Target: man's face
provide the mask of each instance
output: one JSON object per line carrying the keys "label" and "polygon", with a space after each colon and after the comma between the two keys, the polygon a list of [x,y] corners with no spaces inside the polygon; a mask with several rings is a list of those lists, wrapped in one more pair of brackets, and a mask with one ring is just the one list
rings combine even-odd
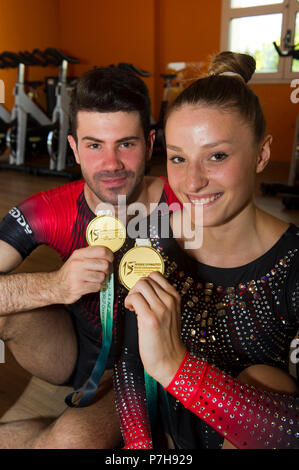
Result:
{"label": "man's face", "polygon": [[100,202],[104,202],[117,205],[119,195],[126,195],[128,203],[133,196],[138,189],[144,177],[146,159],[150,159],[153,136],[150,136],[148,145],[145,141],[141,120],[138,112],[109,112],[105,113],[85,111],[79,111],[77,115],[77,145],[73,137],[69,137],[69,141],[74,153],[77,163],[80,164],[83,177],[86,181],[88,194],[95,206]]}

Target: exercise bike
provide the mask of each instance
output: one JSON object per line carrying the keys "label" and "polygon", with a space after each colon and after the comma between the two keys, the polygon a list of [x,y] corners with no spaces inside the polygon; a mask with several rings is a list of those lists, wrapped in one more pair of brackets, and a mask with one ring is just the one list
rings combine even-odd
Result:
{"label": "exercise bike", "polygon": [[6,148],[6,134],[11,122],[11,115],[9,111],[1,104],[0,105],[0,155],[4,155]]}
{"label": "exercise bike", "polygon": [[[263,195],[273,195],[282,194],[282,202],[286,209],[299,209],[299,114],[296,121],[294,141],[290,169],[287,183],[279,182],[263,182],[260,187]],[[299,50],[295,48],[298,46],[289,44],[290,36],[287,36],[285,44],[287,50],[283,52],[275,42],[273,44],[280,57],[292,57],[296,60],[299,60]]]}
{"label": "exercise bike", "polygon": [[[4,102],[4,96],[0,103],[0,155],[3,155],[5,152],[7,147],[6,144],[6,134],[11,124],[11,114],[2,103]],[[15,55],[9,52],[5,52],[0,55],[0,69],[9,68],[14,68],[18,66],[18,61],[15,60]]]}
{"label": "exercise bike", "polygon": [[164,121],[167,108],[169,100],[169,92],[173,85],[173,81],[177,78],[177,75],[172,73],[173,74],[160,74],[160,77],[164,79],[163,91],[163,95],[160,107],[159,116],[157,122],[153,123],[152,127],[155,131],[155,139],[153,151],[153,156],[155,156],[166,158],[166,148],[164,134]]}
{"label": "exercise bike", "polygon": [[[9,165],[31,172],[39,174],[54,174],[71,177],[71,173],[65,173],[67,162],[67,153],[68,145],[67,136],[69,132],[69,111],[70,99],[67,80],[68,63],[79,63],[79,60],[68,56],[57,49],[49,48],[44,51],[36,49],[31,53],[25,52],[18,53],[18,79],[14,90],[15,98],[15,104],[12,111],[12,119],[13,125],[7,130],[7,145],[10,150]],[[60,70],[57,86],[56,104],[51,118],[29,97],[25,89],[25,69],[26,65],[35,66],[45,66],[49,64],[59,66]],[[48,154],[50,158],[49,169],[28,166],[24,164],[30,157],[30,151],[36,154]],[[38,82],[34,85],[39,86]]]}
{"label": "exercise bike", "polygon": [[[12,119],[12,115],[1,103],[0,108],[0,155],[4,154],[7,148],[7,141],[6,137],[9,129],[13,124]],[[5,52],[0,55],[0,68],[17,68],[20,62],[20,58],[17,54],[10,52]],[[36,87],[42,85],[43,82],[26,82],[32,91]],[[28,91],[28,96],[35,94]],[[26,64],[29,62],[26,60]]]}

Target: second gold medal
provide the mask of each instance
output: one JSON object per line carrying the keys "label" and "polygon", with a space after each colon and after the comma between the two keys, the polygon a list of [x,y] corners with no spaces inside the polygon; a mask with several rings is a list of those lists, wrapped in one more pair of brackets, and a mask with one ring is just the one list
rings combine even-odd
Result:
{"label": "second gold medal", "polygon": [[148,240],[146,245],[139,245],[140,240],[136,240],[136,244],[135,247],[126,252],[121,260],[119,267],[119,276],[122,283],[129,291],[140,278],[148,276],[151,272],[157,271],[164,275],[165,266],[163,258],[159,252],[153,248]]}

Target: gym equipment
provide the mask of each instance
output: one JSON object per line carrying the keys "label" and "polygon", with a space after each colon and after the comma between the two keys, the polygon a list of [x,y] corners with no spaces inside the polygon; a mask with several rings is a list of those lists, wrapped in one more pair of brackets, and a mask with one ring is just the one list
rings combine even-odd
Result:
{"label": "gym equipment", "polygon": [[[6,149],[6,135],[7,131],[11,124],[11,113],[7,110],[3,104],[0,104],[0,156],[4,153]],[[8,52],[3,52],[0,56],[0,69],[9,68],[13,68],[18,66],[18,62],[15,57],[15,54]]]}
{"label": "gym equipment", "polygon": [[1,155],[5,152],[6,148],[6,134],[11,122],[11,115],[9,111],[1,104],[0,105],[0,155]]}
{"label": "gym equipment", "polygon": [[287,50],[286,51],[282,51],[278,45],[274,41],[273,44],[277,52],[280,57],[291,57],[296,60],[299,60],[299,49],[296,49],[296,48],[298,44],[291,44],[291,40],[292,32],[289,28],[284,38],[284,46]]}
{"label": "gym equipment", "polygon": [[60,72],[57,87],[56,104],[52,116],[52,120],[55,126],[50,131],[47,138],[47,146],[50,157],[50,169],[60,171],[64,170],[66,166],[66,160],[68,145],[67,135],[69,134],[70,123],[69,120],[70,95],[68,89],[67,75],[68,63],[79,63],[79,60],[67,56],[60,52],[54,50],[58,58],[63,60],[60,64]]}
{"label": "gym equipment", "polygon": [[273,43],[273,44],[280,57],[291,57],[296,60],[299,60],[299,49],[295,49],[297,46],[297,44],[291,45],[289,46],[287,51],[281,51],[281,50],[278,45],[274,42]]}
{"label": "gym equipment", "polygon": [[[291,163],[288,180],[287,183],[274,182],[272,183],[261,183],[261,190],[264,195],[270,194],[271,195],[275,195],[279,193],[283,195],[282,202],[287,209],[299,209],[299,114],[296,121],[296,126],[294,140]],[[291,30],[288,30],[284,39],[284,45],[287,51],[282,52],[278,45],[274,41],[273,44],[280,57],[294,57],[292,58],[299,61],[299,49],[296,50],[297,45],[291,43]]]}
{"label": "gym equipment", "polygon": [[[49,48],[44,51],[36,49],[31,53],[27,51],[14,54],[14,58],[18,63],[18,77],[14,92],[15,96],[15,103],[11,115],[12,124],[8,130],[6,136],[7,146],[10,150],[9,161],[9,167],[39,174],[54,174],[71,177],[73,176],[68,172],[64,172],[67,166],[68,148],[67,136],[69,132],[69,113],[70,99],[68,87],[67,73],[68,63],[79,63],[78,59],[71,57],[56,49]],[[59,66],[60,70],[56,88],[56,103],[50,118],[32,99],[36,88],[43,82],[28,82],[32,93],[26,93],[25,87],[28,83],[25,79],[25,66],[44,66],[49,65]],[[39,168],[26,165],[29,158],[38,154],[48,154],[50,158],[49,169]]]}
{"label": "gym equipment", "polygon": [[[29,158],[32,139],[36,146],[41,147],[42,136],[41,135],[41,129],[48,125],[48,132],[45,128],[46,136],[50,129],[51,121],[41,108],[33,101],[32,96],[28,95],[25,89],[25,67],[28,63],[25,64],[23,59],[19,57],[18,76],[14,91],[15,99],[15,103],[11,113],[12,117],[12,125],[7,132],[7,146],[10,151],[9,160],[9,165],[24,165],[25,161],[25,157]],[[32,89],[37,89],[34,85]],[[37,133],[37,125],[39,128]]]}
{"label": "gym equipment", "polygon": [[158,155],[166,157],[166,151],[164,135],[164,122],[165,114],[167,109],[169,98],[169,93],[172,86],[172,82],[177,78],[177,75],[172,73],[173,74],[160,74],[164,81],[163,90],[163,97],[161,103],[159,115],[157,123],[153,124],[153,128],[156,132],[155,143],[154,142],[153,156]]}
{"label": "gym equipment", "polygon": [[265,182],[261,183],[261,190],[263,195],[271,195],[282,194],[283,198],[282,201],[284,205],[287,209],[299,209],[299,114],[297,117],[294,141],[290,168],[289,175],[287,183],[277,182]]}
{"label": "gym equipment", "polygon": [[[132,64],[126,63],[118,63],[117,67],[124,70],[130,71],[134,73],[143,77],[150,77],[150,73],[139,68]],[[113,63],[110,67],[114,67]]]}
{"label": "gym equipment", "polygon": [[288,190],[284,189],[282,202],[287,209],[299,209],[299,114],[297,117],[296,124],[295,135],[293,147],[293,151],[290,169],[289,176],[288,186]]}

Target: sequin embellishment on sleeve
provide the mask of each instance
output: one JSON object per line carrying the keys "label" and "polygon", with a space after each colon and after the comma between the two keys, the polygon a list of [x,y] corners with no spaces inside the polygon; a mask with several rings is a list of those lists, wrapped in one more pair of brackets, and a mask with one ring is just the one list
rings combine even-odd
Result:
{"label": "sequin embellishment on sleeve", "polygon": [[187,352],[180,367],[180,368],[166,390],[180,401],[186,409],[190,410],[220,433],[235,446],[242,449],[296,449],[299,445],[298,421],[299,417],[299,399],[294,397],[258,390],[251,386],[244,384],[224,373],[215,367]]}

